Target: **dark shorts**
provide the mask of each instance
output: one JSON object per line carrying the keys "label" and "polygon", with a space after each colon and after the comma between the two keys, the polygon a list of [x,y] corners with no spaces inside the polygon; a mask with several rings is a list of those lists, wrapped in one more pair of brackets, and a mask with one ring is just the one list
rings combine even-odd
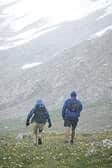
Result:
{"label": "dark shorts", "polygon": [[64,127],[72,127],[72,129],[75,129],[78,123],[78,119],[72,120],[66,120],[68,119],[64,120]]}

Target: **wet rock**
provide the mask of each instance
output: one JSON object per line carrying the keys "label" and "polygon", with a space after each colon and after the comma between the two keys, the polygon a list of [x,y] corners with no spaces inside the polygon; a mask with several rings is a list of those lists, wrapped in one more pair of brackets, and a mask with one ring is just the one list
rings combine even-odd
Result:
{"label": "wet rock", "polygon": [[102,142],[104,147],[111,148],[112,146],[112,140],[108,139],[104,139]]}
{"label": "wet rock", "polygon": [[29,133],[30,134],[26,133],[19,133],[16,138],[17,141],[20,140],[27,138],[31,138],[31,134]]}

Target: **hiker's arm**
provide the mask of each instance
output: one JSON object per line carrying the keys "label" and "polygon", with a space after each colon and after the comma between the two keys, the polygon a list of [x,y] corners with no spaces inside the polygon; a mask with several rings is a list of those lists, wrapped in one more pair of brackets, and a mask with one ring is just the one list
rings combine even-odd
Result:
{"label": "hiker's arm", "polygon": [[80,112],[82,111],[83,107],[81,102],[80,101],[77,112],[77,116],[80,117]]}
{"label": "hiker's arm", "polygon": [[30,112],[27,117],[26,124],[28,127],[29,123],[29,122],[31,118],[34,113],[35,109],[33,108]]}
{"label": "hiker's arm", "polygon": [[65,102],[62,109],[62,116],[63,120],[65,117],[65,113],[67,105],[67,103]]}
{"label": "hiker's arm", "polygon": [[52,125],[50,117],[48,112],[46,108],[47,119],[49,126],[48,124],[49,129]]}
{"label": "hiker's arm", "polygon": [[52,125],[51,120],[49,116],[49,113],[48,116],[48,123],[49,123],[48,127],[50,128]]}
{"label": "hiker's arm", "polygon": [[79,109],[80,113],[83,109],[82,103],[80,103]]}

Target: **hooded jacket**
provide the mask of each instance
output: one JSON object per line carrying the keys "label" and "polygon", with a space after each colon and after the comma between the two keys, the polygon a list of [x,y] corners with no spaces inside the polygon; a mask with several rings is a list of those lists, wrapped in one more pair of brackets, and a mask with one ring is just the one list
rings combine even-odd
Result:
{"label": "hooded jacket", "polygon": [[[78,119],[80,117],[80,113],[82,110],[83,109],[82,104],[78,99],[74,98],[75,99],[70,98],[66,100],[63,107],[62,112],[62,118],[65,120],[71,120]],[[75,113],[74,112],[70,112],[69,108],[70,110],[70,104],[74,101],[76,103],[77,107]],[[72,116],[73,113],[73,118]]]}
{"label": "hooded jacket", "polygon": [[31,123],[35,122],[40,123],[46,124],[44,123],[48,122],[51,126],[51,120],[48,112],[43,102],[41,101],[43,100],[38,100],[34,108],[32,108],[32,109],[28,115],[27,117],[27,121],[28,123],[31,119]]}

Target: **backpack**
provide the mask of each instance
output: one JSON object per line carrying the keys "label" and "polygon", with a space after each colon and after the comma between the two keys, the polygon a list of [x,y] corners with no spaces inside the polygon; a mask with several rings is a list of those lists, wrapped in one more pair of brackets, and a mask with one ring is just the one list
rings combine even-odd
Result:
{"label": "backpack", "polygon": [[77,116],[77,111],[78,105],[76,100],[71,100],[68,105],[67,110],[67,118],[70,119],[75,119]]}
{"label": "backpack", "polygon": [[45,108],[44,104],[39,104],[41,105],[37,105],[36,108],[36,113],[41,114],[41,113],[45,113]]}
{"label": "backpack", "polygon": [[76,112],[77,108],[77,102],[75,101],[71,101],[68,107],[69,111],[72,112]]}
{"label": "backpack", "polygon": [[44,105],[44,104],[40,105],[38,105],[36,106],[35,115],[36,120],[43,120],[44,117],[45,119],[46,109]]}

